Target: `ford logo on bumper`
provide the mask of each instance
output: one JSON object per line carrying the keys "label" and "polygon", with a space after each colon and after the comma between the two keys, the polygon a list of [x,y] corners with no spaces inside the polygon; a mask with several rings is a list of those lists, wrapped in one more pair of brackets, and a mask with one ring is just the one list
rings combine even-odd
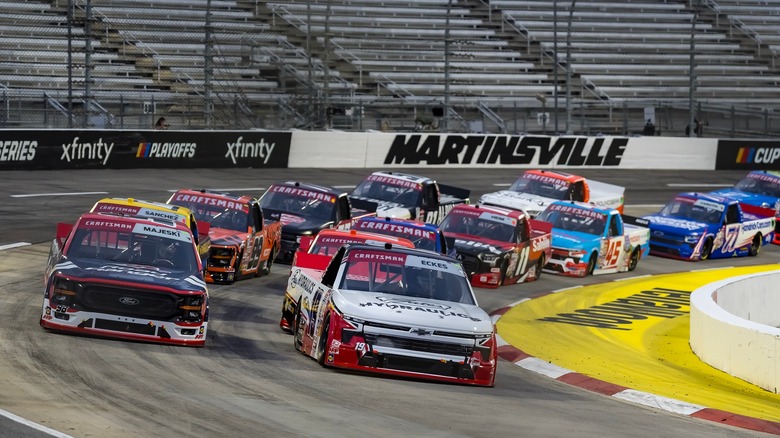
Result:
{"label": "ford logo on bumper", "polygon": [[137,299],[132,297],[121,297],[120,299],[119,297],[119,302],[124,305],[133,306],[137,305],[141,302]]}

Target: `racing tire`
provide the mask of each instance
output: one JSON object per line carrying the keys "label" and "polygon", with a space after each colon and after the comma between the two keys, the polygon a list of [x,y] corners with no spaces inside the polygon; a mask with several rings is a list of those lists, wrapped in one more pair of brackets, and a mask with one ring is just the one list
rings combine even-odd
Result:
{"label": "racing tire", "polygon": [[628,271],[634,271],[638,265],[640,256],[639,248],[635,248],[632,253],[629,260],[628,267]]}
{"label": "racing tire", "polygon": [[317,362],[322,366],[326,366],[325,362],[327,355],[327,349],[330,344],[329,339],[329,334],[330,316],[325,314],[325,321],[323,325],[322,333],[318,342]]}
{"label": "racing tire", "polygon": [[597,257],[598,259],[598,254],[594,252],[595,253],[592,253],[587,266],[586,271],[586,276],[592,276],[595,269],[596,263]]}
{"label": "racing tire", "polygon": [[507,281],[508,277],[509,261],[505,259],[502,263],[501,266],[500,277],[500,281],[499,285],[505,285]]}
{"label": "racing tire", "polygon": [[276,256],[276,252],[277,251],[273,250],[272,251],[268,258],[265,262],[262,268],[259,268],[258,271],[257,276],[266,276],[270,274],[272,266]]}
{"label": "racing tire", "polygon": [[762,237],[760,233],[756,235],[755,235],[753,239],[749,248],[748,255],[752,257],[757,255],[760,251],[761,247]]}
{"label": "racing tire", "polygon": [[700,260],[706,260],[710,258],[712,250],[713,245],[713,241],[712,238],[707,238],[704,243],[700,257]]}
{"label": "racing tire", "polygon": [[542,274],[542,270],[545,264],[545,256],[546,255],[542,254],[537,261],[535,271],[535,275],[534,279],[537,280],[541,279]]}
{"label": "racing tire", "polygon": [[305,329],[301,324],[301,320],[302,312],[300,308],[300,304],[297,304],[295,311],[295,315],[293,319],[293,343],[296,350],[303,353],[303,333]]}

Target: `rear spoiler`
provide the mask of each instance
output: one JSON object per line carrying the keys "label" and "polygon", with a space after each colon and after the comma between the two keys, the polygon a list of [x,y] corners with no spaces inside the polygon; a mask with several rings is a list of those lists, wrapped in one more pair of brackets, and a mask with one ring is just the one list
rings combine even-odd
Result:
{"label": "rear spoiler", "polygon": [[548,222],[534,219],[529,219],[529,225],[531,229],[531,233],[535,235],[539,235],[548,234],[552,232],[552,224]]}
{"label": "rear spoiler", "polygon": [[775,217],[776,213],[775,208],[757,206],[744,203],[740,202],[740,206],[743,212],[760,218],[769,217]]}
{"label": "rear spoiler", "polygon": [[646,219],[640,217],[625,215],[621,215],[623,220],[624,224],[629,224],[649,228],[650,226],[650,221]]}
{"label": "rear spoiler", "polygon": [[350,216],[354,216],[354,210],[360,210],[368,212],[376,212],[378,208],[378,203],[350,196],[348,197],[352,211]]}
{"label": "rear spoiler", "polygon": [[438,184],[439,189],[441,194],[445,194],[459,199],[468,200],[470,195],[470,190],[443,184]]}

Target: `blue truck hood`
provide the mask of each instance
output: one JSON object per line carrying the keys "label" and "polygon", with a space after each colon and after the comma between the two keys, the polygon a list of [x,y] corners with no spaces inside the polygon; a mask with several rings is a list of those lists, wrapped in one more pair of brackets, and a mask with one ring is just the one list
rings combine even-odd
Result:
{"label": "blue truck hood", "polygon": [[666,233],[685,235],[697,233],[702,233],[706,232],[710,229],[711,225],[705,223],[694,221],[684,218],[673,217],[669,216],[650,215],[648,216],[643,216],[643,218],[648,220],[651,233],[655,231],[660,231]]}
{"label": "blue truck hood", "polygon": [[600,240],[600,236],[573,231],[565,231],[554,227],[552,235],[552,248],[573,249],[592,248],[599,245]]}

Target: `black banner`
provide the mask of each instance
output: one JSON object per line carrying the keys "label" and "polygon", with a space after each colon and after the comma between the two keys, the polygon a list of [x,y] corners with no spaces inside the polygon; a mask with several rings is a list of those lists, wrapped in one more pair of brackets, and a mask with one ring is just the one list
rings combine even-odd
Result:
{"label": "black banner", "polygon": [[715,170],[780,170],[780,141],[745,139],[747,140],[719,140],[718,143]]}
{"label": "black banner", "polygon": [[2,130],[0,134],[0,170],[98,169],[103,168],[221,168],[231,167],[272,168],[287,168],[291,139],[291,132],[241,131],[160,131],[112,130]]}

